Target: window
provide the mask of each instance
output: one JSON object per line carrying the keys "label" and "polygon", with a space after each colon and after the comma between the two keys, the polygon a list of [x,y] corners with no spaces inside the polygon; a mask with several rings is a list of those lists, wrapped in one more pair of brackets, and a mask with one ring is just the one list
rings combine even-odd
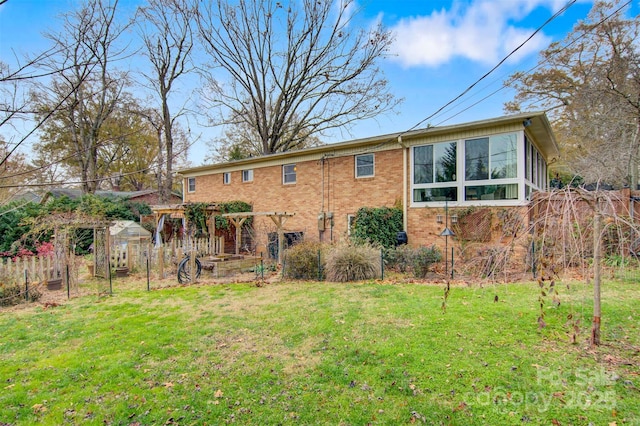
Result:
{"label": "window", "polygon": [[196,179],[193,177],[189,178],[188,179],[188,192],[195,192],[196,188]]}
{"label": "window", "polygon": [[253,181],[253,170],[251,169],[247,170],[243,170],[242,173],[242,181],[245,182],[249,182]]}
{"label": "window", "polygon": [[292,184],[296,183],[296,174],[297,168],[295,164],[290,164],[286,165],[283,165],[283,184]]}
{"label": "window", "polygon": [[[525,180],[525,174],[536,180],[540,180],[540,171],[544,174],[546,170],[546,165],[542,157],[530,143],[525,150],[525,140],[522,133],[513,132],[450,142],[443,142],[413,147],[411,152],[412,176],[411,188],[412,202],[417,203],[452,201],[518,200],[522,186]],[[518,171],[519,164],[525,166],[525,170]],[[525,186],[523,194],[527,191]]]}
{"label": "window", "polygon": [[224,173],[223,174],[223,184],[227,185],[231,183],[231,173],[227,172],[226,172]]}
{"label": "window", "polygon": [[369,177],[374,177],[374,154],[365,154],[363,155],[357,155],[355,158],[356,178]]}
{"label": "window", "polygon": [[355,225],[356,215],[350,214],[348,214],[347,217],[347,235],[352,235],[352,233],[355,229]]}
{"label": "window", "polygon": [[542,155],[526,136],[525,137],[525,196],[529,197],[532,190],[543,190],[547,188],[548,183],[547,170],[547,166]]}
{"label": "window", "polygon": [[446,142],[429,145],[415,147],[413,151],[413,182],[414,186],[413,195],[414,202],[441,201],[447,200],[452,201],[457,200],[457,142]]}
{"label": "window", "polygon": [[414,183],[455,182],[456,178],[457,145],[454,141],[450,143],[442,143],[417,147],[414,150]]}
{"label": "window", "polygon": [[510,133],[495,136],[466,140],[464,144],[465,154],[465,181],[469,183],[473,181],[473,185],[464,185],[464,200],[513,200],[518,198],[517,171],[517,134]]}

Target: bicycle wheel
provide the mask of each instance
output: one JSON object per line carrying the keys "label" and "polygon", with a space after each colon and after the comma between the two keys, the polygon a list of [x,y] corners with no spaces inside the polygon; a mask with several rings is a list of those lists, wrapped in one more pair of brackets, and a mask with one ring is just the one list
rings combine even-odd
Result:
{"label": "bicycle wheel", "polygon": [[[178,280],[180,284],[183,284],[191,282],[192,273],[191,272],[191,267],[190,258],[191,257],[187,256],[180,261],[178,268]],[[196,257],[195,262],[195,270],[196,268],[195,274],[196,280],[200,276],[202,268],[200,261]]]}

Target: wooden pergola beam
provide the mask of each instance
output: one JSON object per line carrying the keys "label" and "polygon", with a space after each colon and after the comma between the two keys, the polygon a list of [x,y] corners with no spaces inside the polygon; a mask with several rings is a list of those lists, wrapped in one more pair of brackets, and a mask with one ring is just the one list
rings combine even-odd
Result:
{"label": "wooden pergola beam", "polygon": [[287,219],[295,215],[295,213],[281,212],[243,212],[239,213],[231,213],[223,214],[222,216],[230,219],[236,228],[236,254],[239,254],[241,239],[241,227],[245,220],[250,217],[263,216],[267,216],[273,221],[277,228],[278,242],[278,263],[282,264],[283,249],[284,243],[284,225]]}

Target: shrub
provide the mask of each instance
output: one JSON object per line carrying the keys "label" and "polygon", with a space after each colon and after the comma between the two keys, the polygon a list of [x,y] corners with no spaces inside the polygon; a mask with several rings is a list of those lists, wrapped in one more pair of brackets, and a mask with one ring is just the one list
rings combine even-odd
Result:
{"label": "shrub", "polygon": [[401,209],[393,207],[393,208],[386,207],[376,208],[362,207],[357,212],[352,237],[357,242],[364,242],[388,248],[394,247],[397,241],[397,233],[403,229],[403,213]]}
{"label": "shrub", "polygon": [[341,282],[356,281],[370,279],[378,277],[381,271],[381,265],[380,250],[369,244],[350,244],[346,243],[333,247],[327,256],[326,269],[327,280]]}
{"label": "shrub", "polygon": [[385,265],[390,268],[402,273],[406,272],[410,269],[413,264],[414,253],[414,249],[407,245],[402,245],[385,251]]}
{"label": "shrub", "polygon": [[[283,273],[285,277],[293,279],[313,280],[324,279],[324,265],[322,264],[326,250],[326,246],[318,242],[301,242],[284,251],[284,269]],[[318,258],[320,252],[320,264]]]}
{"label": "shrub", "polygon": [[[14,283],[3,284],[2,282],[8,282],[0,278],[0,306],[12,306],[17,305],[25,301],[25,296],[21,287]],[[42,294],[36,287],[29,287],[29,296],[28,301],[33,302],[39,300]]]}
{"label": "shrub", "polygon": [[442,255],[439,249],[434,244],[430,247],[420,247],[414,251],[412,262],[414,275],[418,278],[424,278],[430,270],[432,264],[441,261]]}

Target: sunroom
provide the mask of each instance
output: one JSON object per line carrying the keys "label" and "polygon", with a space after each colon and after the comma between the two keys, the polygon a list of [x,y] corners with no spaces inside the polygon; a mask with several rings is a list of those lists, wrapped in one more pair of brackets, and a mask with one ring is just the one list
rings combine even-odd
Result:
{"label": "sunroom", "polygon": [[[532,124],[532,120],[523,120],[521,130],[490,133],[485,135],[461,136],[446,141],[413,145],[410,150],[411,207],[424,207],[441,204],[446,201],[454,205],[481,205],[504,206],[525,204],[533,191],[544,190],[548,188],[547,158],[557,155],[557,147],[554,140],[537,143],[528,129]],[[540,127],[540,120],[535,123]]]}

